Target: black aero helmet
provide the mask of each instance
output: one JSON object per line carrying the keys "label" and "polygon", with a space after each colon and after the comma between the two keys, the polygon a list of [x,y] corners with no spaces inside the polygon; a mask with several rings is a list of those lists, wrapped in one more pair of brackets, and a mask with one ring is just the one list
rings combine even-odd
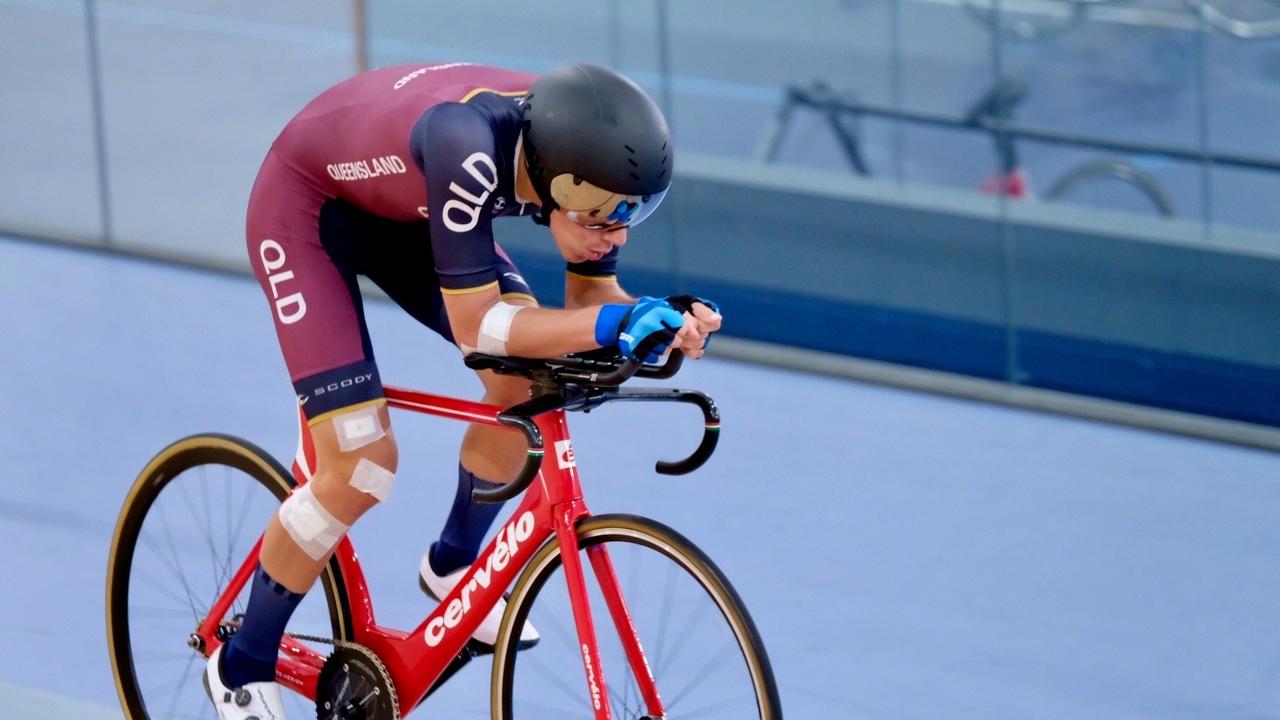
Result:
{"label": "black aero helmet", "polygon": [[528,92],[523,107],[523,147],[530,179],[543,204],[537,220],[545,225],[552,209],[564,209],[574,221],[587,225],[637,225],[661,203],[671,182],[673,158],[667,121],[654,101],[635,83],[615,71],[593,65],[577,64],[557,67],[540,76]]}

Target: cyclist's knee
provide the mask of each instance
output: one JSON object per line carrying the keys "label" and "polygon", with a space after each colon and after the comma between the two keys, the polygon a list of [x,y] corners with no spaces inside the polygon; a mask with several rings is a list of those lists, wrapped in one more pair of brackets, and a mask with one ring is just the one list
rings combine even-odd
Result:
{"label": "cyclist's knee", "polygon": [[389,430],[376,441],[345,451],[335,442],[317,442],[317,470],[310,482],[294,492],[282,505],[279,511],[280,524],[298,547],[316,561],[323,560],[359,518],[376,504],[386,499],[394,483],[398,457],[395,441]]}
{"label": "cyclist's knee", "polygon": [[318,471],[313,482],[318,483],[316,490],[321,497],[330,498],[339,506],[339,514],[350,518],[351,522],[389,495],[398,465],[398,453],[393,436],[386,437],[355,450],[321,454],[318,459]]}
{"label": "cyclist's knee", "polygon": [[347,523],[352,522],[374,505],[388,498],[398,466],[398,451],[384,405],[337,415],[331,422],[320,423],[312,428],[317,454],[317,471],[313,480],[317,497],[324,501],[336,517]]}

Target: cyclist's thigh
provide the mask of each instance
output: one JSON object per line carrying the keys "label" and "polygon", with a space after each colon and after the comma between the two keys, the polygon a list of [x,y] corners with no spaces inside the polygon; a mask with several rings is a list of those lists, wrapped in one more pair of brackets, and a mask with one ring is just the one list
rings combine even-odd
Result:
{"label": "cyclist's thigh", "polygon": [[321,243],[326,206],[332,203],[273,155],[267,156],[250,199],[247,228],[248,251],[257,278],[267,298],[285,361],[302,409],[311,424],[330,413],[362,404],[372,404],[382,399],[382,389],[366,327],[355,272],[331,257]]}

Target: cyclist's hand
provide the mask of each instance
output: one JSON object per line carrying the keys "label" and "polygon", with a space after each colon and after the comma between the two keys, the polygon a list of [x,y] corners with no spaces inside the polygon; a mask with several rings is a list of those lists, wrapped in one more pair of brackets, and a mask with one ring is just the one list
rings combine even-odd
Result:
{"label": "cyclist's hand", "polygon": [[639,359],[649,363],[658,363],[669,348],[680,347],[689,333],[683,329],[687,325],[684,314],[665,300],[647,296],[639,298],[633,305],[605,305],[597,319],[596,340],[603,346],[616,345],[623,356],[629,359]]}
{"label": "cyclist's hand", "polygon": [[685,313],[685,324],[679,333],[679,342],[675,347],[680,347],[685,354],[693,360],[701,357],[710,341],[710,335],[721,328],[722,320],[718,305],[712,301],[691,295],[677,295],[666,297],[667,302]]}

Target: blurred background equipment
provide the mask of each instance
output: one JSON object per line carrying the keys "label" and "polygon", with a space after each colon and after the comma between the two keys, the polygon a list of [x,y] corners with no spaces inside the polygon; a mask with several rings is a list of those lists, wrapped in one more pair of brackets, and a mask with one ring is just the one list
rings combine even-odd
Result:
{"label": "blurred background equipment", "polygon": [[[21,172],[0,197],[0,231],[243,270],[242,215],[252,177],[275,133],[311,96],[362,67],[444,60],[472,61],[539,72],[567,59],[611,65],[642,83],[668,113],[678,148],[676,191],[664,212],[627,251],[631,282],[662,293],[690,289],[723,298],[735,337],[1267,426],[1280,426],[1280,234],[1280,141],[1280,47],[1270,40],[1280,9],[1272,0],[887,0],[802,2],[783,11],[766,2],[552,2],[533,9],[502,2],[417,3],[370,0],[322,5],[3,0],[4,106],[0,127],[11,172]],[[534,285],[555,295],[560,264],[531,223],[506,223],[503,238]]]}

